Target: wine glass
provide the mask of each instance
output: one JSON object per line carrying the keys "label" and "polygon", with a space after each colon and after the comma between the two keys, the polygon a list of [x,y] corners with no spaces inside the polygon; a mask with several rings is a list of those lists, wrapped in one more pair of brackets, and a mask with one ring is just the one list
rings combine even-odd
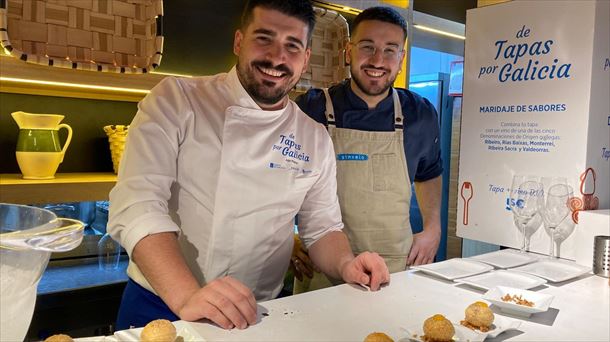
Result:
{"label": "wine glass", "polygon": [[522,235],[522,242],[520,251],[524,253],[528,251],[529,247],[529,241],[531,237],[537,230],[540,226],[542,220],[538,214],[537,198],[540,194],[541,186],[538,177],[530,175],[514,175],[510,192],[509,205],[513,214],[514,222],[516,226]]}
{"label": "wine glass", "polygon": [[[555,248],[557,257],[561,257],[561,252],[560,248],[562,243],[566,239],[572,234],[575,229],[576,224],[570,215],[561,223],[556,227],[554,236],[554,240],[556,244]],[[572,187],[568,186],[572,192]]]}
{"label": "wine glass", "polygon": [[118,268],[120,260],[121,248],[120,244],[115,240],[106,232],[98,242],[98,264],[100,270],[113,270]]}
{"label": "wine glass", "polygon": [[550,240],[549,257],[556,258],[555,248],[556,235],[561,238],[565,238],[567,231],[561,231],[561,234],[557,234],[562,226],[564,220],[568,217],[571,212],[569,205],[569,201],[573,196],[573,191],[571,187],[567,185],[566,178],[560,177],[543,177],[541,181],[542,187],[542,196],[538,196],[538,210],[544,221],[545,229],[551,238]]}
{"label": "wine glass", "polygon": [[[513,215],[514,217],[515,226],[520,227],[519,230],[523,238],[522,243],[521,252],[529,252],[530,248],[530,244],[531,238],[538,230],[542,225],[542,218],[537,211],[532,218],[528,221],[521,220],[517,215]],[[518,226],[518,222],[520,219],[522,222],[522,226]],[[531,201],[534,202],[534,200]]]}

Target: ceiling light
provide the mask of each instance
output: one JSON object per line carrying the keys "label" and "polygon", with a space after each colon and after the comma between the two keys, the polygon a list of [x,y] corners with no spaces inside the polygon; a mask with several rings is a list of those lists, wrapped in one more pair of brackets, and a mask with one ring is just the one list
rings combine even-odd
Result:
{"label": "ceiling light", "polygon": [[447,36],[458,39],[465,40],[465,37],[461,35],[455,34],[448,32],[436,29],[421,25],[417,24],[412,25],[418,29],[438,34]]}
{"label": "ceiling light", "polygon": [[139,94],[147,94],[151,91],[144,89],[129,88],[106,86],[93,85],[87,84],[71,83],[51,81],[31,79],[27,79],[7,77],[0,77],[0,81],[5,82],[9,82],[27,84],[31,84],[53,86],[72,88],[89,89],[119,92],[123,92]]}
{"label": "ceiling light", "polygon": [[184,77],[191,78],[195,76],[186,74],[171,73],[155,71],[152,71],[149,73],[163,75],[167,76]]}

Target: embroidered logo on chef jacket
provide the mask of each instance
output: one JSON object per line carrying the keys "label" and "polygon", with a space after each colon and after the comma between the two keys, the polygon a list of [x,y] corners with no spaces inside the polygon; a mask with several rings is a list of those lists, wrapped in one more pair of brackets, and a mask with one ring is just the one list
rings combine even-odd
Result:
{"label": "embroidered logo on chef jacket", "polygon": [[349,153],[351,154],[337,154],[337,160],[342,161],[364,161],[368,160],[368,155],[364,154],[355,154]]}
{"label": "embroidered logo on chef jacket", "polygon": [[272,151],[276,151],[286,158],[286,162],[291,160],[296,161],[310,162],[310,156],[303,149],[301,144],[297,142],[295,137],[293,133],[287,135],[281,134],[279,136],[278,142],[272,146]]}
{"label": "embroidered logo on chef jacket", "polygon": [[302,144],[298,143],[293,133],[288,134],[280,134],[277,142],[271,146],[271,150],[280,155],[285,161],[280,163],[276,162],[269,162],[269,168],[276,169],[282,169],[304,174],[308,174],[313,171],[310,169],[303,168],[304,164],[310,162],[310,155],[303,150]]}

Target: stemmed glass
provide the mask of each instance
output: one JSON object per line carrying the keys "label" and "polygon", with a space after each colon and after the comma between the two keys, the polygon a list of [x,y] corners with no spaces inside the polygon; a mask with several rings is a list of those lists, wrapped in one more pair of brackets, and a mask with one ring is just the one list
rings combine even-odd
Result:
{"label": "stemmed glass", "polygon": [[[575,223],[570,214],[565,220],[556,227],[554,235],[554,240],[556,244],[555,249],[557,258],[561,256],[561,252],[560,248],[563,241],[571,235],[575,229]],[[568,186],[572,192],[572,188]]]}
{"label": "stemmed glass", "polygon": [[523,238],[520,250],[523,253],[528,252],[530,239],[540,226],[541,222],[541,218],[538,214],[537,198],[540,194],[541,186],[538,177],[530,175],[514,175],[510,192],[509,205],[514,217],[514,222],[516,226],[521,233]]}
{"label": "stemmed glass", "polygon": [[[571,212],[569,202],[573,195],[573,190],[567,183],[566,178],[560,177],[543,177],[541,181],[542,187],[542,195],[538,199],[538,210],[544,221],[545,229],[551,238],[550,240],[549,257],[556,258],[555,248],[555,243],[558,236],[562,240],[570,234],[568,225],[563,224],[565,219]],[[567,228],[558,228],[566,226]]]}
{"label": "stemmed glass", "polygon": [[116,241],[106,232],[98,242],[98,264],[100,270],[113,270],[118,268],[119,266],[121,254],[121,248],[120,244]]}

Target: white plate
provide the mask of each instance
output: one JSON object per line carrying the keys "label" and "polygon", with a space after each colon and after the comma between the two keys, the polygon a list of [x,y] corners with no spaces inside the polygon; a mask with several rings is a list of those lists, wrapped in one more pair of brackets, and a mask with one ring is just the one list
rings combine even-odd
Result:
{"label": "white plate", "polygon": [[[485,336],[477,333],[469,329],[458,324],[452,323],[454,327],[455,331],[452,341],[459,342],[479,342],[484,340]],[[406,337],[408,341],[414,341],[423,342],[422,337],[424,335],[423,328],[423,323],[415,326],[408,327],[407,329],[404,329],[407,335]],[[400,339],[401,342],[404,339]]]}
{"label": "white plate", "polygon": [[514,272],[503,270],[498,270],[492,272],[459,279],[454,280],[457,282],[465,284],[482,289],[487,290],[496,286],[505,286],[523,289],[530,289],[546,283],[546,280],[529,274],[518,272]]}
{"label": "white plate", "polygon": [[[500,286],[493,288],[484,294],[483,298],[488,301],[499,307],[501,311],[514,315],[525,317],[529,317],[532,314],[547,311],[555,296],[552,295],[541,293],[515,288]],[[515,295],[534,303],[532,307],[517,304],[513,302],[506,302],[501,299],[507,294],[512,296]]]}
{"label": "white plate", "polygon": [[[171,323],[175,326],[177,333],[177,337],[176,341],[185,342],[198,342],[205,341],[188,322],[184,321],[176,321]],[[140,334],[143,328],[135,328],[132,329],[117,331],[114,335],[118,341],[125,342],[140,342]]]}
{"label": "white plate", "polygon": [[530,264],[512,269],[512,270],[532,274],[546,279],[552,282],[561,282],[572,279],[587,273],[590,272],[591,268],[587,267],[571,262],[556,260],[540,260],[540,261]]}
{"label": "white plate", "polygon": [[527,264],[533,262],[537,260],[537,258],[533,256],[526,253],[522,253],[518,251],[506,249],[484,254],[479,255],[468,258],[470,259],[482,262],[489,264],[498,268],[508,268],[515,267]]}
{"label": "white plate", "polygon": [[463,315],[461,318],[455,317],[451,317],[451,320],[454,325],[466,330],[473,334],[478,336],[475,340],[481,341],[488,337],[492,338],[496,337],[502,333],[509,330],[515,330],[519,328],[521,324],[521,321],[519,321],[503,317],[498,315],[494,315],[494,321],[489,331],[485,332],[482,332],[478,330],[473,330],[469,328],[462,326],[459,321],[464,320]]}
{"label": "white plate", "polygon": [[452,280],[459,278],[466,277],[494,270],[492,266],[482,263],[476,261],[466,260],[458,258],[454,258],[440,262],[429,264],[410,267],[413,269],[437,276],[445,279]]}

